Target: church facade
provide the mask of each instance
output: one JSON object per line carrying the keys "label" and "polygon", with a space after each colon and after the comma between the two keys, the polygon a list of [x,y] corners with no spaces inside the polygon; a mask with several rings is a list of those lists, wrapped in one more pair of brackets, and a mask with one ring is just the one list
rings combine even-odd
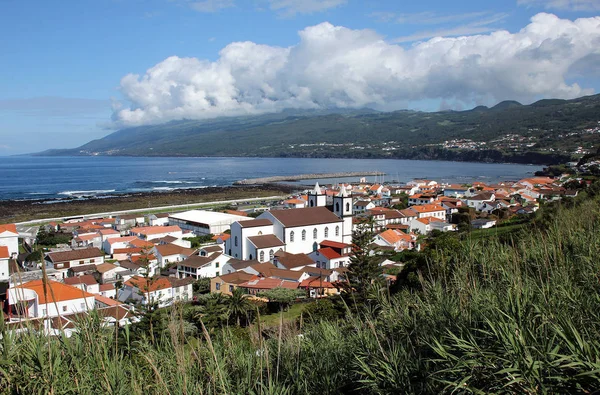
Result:
{"label": "church facade", "polygon": [[255,259],[261,262],[269,261],[276,252],[280,250],[293,254],[302,253],[309,253],[318,249],[321,242],[326,240],[343,243],[350,243],[352,238],[352,227],[353,205],[352,199],[343,188],[338,195],[333,197],[333,204],[328,206],[326,196],[317,183],[314,190],[308,194],[308,207],[303,208],[266,211],[255,220],[241,221],[231,224],[231,237],[226,241],[225,252],[236,259],[251,260]]}

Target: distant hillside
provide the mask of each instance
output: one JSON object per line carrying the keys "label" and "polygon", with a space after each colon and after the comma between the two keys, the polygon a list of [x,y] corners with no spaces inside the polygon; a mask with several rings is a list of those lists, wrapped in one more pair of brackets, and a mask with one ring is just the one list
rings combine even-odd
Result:
{"label": "distant hillside", "polygon": [[531,105],[523,105],[514,101],[505,101],[491,108],[480,106],[468,111],[447,111],[431,113],[405,110],[385,113],[366,109],[329,112],[323,111],[291,111],[257,116],[222,118],[198,121],[186,120],[157,125],[123,129],[75,149],[45,151],[39,155],[107,155],[130,156],[230,156],[307,157],[395,158],[464,160],[493,162],[554,163],[569,160],[576,150],[593,150],[600,142],[600,134],[584,131],[600,126],[600,94],[571,100],[542,100]]}

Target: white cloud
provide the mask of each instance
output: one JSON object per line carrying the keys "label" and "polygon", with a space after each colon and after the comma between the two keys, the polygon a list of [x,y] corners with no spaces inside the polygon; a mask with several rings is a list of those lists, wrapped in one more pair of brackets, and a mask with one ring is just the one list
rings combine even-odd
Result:
{"label": "white cloud", "polygon": [[268,0],[270,4],[270,8],[283,16],[292,16],[298,14],[307,14],[320,12],[346,4],[347,0]]}
{"label": "white cloud", "polygon": [[[411,42],[427,39],[434,37],[452,37],[486,33],[499,30],[495,24],[502,21],[509,16],[505,13],[500,13],[492,15],[486,15],[485,13],[477,16],[486,16],[462,25],[442,29],[421,31],[407,36],[398,37],[392,41],[396,43]],[[428,24],[440,24],[436,21],[448,21],[452,20],[457,21],[460,15],[430,17]],[[474,14],[464,14],[461,16],[471,18]]]}
{"label": "white cloud", "polygon": [[568,10],[577,11],[595,11],[600,10],[600,0],[519,0],[516,2],[520,5],[531,6],[539,6],[543,7],[547,9]]}
{"label": "white cloud", "polygon": [[234,6],[234,0],[204,0],[202,1],[193,1],[189,3],[190,7],[195,10],[201,12],[207,13],[211,13],[216,12],[222,9],[229,8]]}
{"label": "white cloud", "polygon": [[450,102],[494,102],[511,99],[527,102],[543,97],[571,98],[594,92],[575,83],[566,83],[571,67],[578,65],[577,74],[585,73],[585,67],[595,67],[595,63],[579,61],[600,54],[600,17],[574,20],[560,19],[554,15],[542,13],[532,17],[531,23],[518,32],[498,31],[489,34],[454,38],[434,38],[407,48],[386,41],[376,32],[369,30],[354,30],[326,23],[308,27],[299,32],[300,40],[297,45],[285,48],[238,41],[225,47],[214,62],[191,58],[170,57],[151,68],[142,76],[130,74],[122,78],[120,90],[129,104],[114,111],[113,118],[120,126],[158,123],[176,119],[200,119],[213,117],[273,112],[287,108],[362,107],[389,109],[424,100],[446,100]]}

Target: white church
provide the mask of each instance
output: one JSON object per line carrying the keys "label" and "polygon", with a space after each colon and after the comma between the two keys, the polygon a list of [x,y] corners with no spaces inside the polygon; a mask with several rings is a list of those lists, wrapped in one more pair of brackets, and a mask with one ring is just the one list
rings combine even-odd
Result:
{"label": "white church", "polygon": [[237,259],[267,262],[271,260],[276,252],[280,250],[290,253],[309,253],[318,249],[321,242],[327,240],[350,244],[352,237],[353,200],[343,187],[338,195],[334,196],[332,206],[327,206],[327,198],[317,183],[313,191],[308,194],[308,208],[303,208],[266,211],[254,220],[238,221],[231,224],[231,237],[225,242],[225,253]]}

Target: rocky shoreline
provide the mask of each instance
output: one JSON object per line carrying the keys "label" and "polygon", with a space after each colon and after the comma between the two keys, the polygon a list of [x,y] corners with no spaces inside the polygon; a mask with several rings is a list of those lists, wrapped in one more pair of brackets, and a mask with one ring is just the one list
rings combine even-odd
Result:
{"label": "rocky shoreline", "polygon": [[252,186],[231,186],[183,189],[179,189],[166,192],[140,192],[118,195],[78,198],[23,200],[8,200],[0,201],[0,223],[12,223],[44,218],[62,217],[89,214],[99,212],[140,209],[174,205],[194,204],[214,201],[249,198],[278,195],[284,195],[293,192],[294,187],[288,185],[272,184]]}

